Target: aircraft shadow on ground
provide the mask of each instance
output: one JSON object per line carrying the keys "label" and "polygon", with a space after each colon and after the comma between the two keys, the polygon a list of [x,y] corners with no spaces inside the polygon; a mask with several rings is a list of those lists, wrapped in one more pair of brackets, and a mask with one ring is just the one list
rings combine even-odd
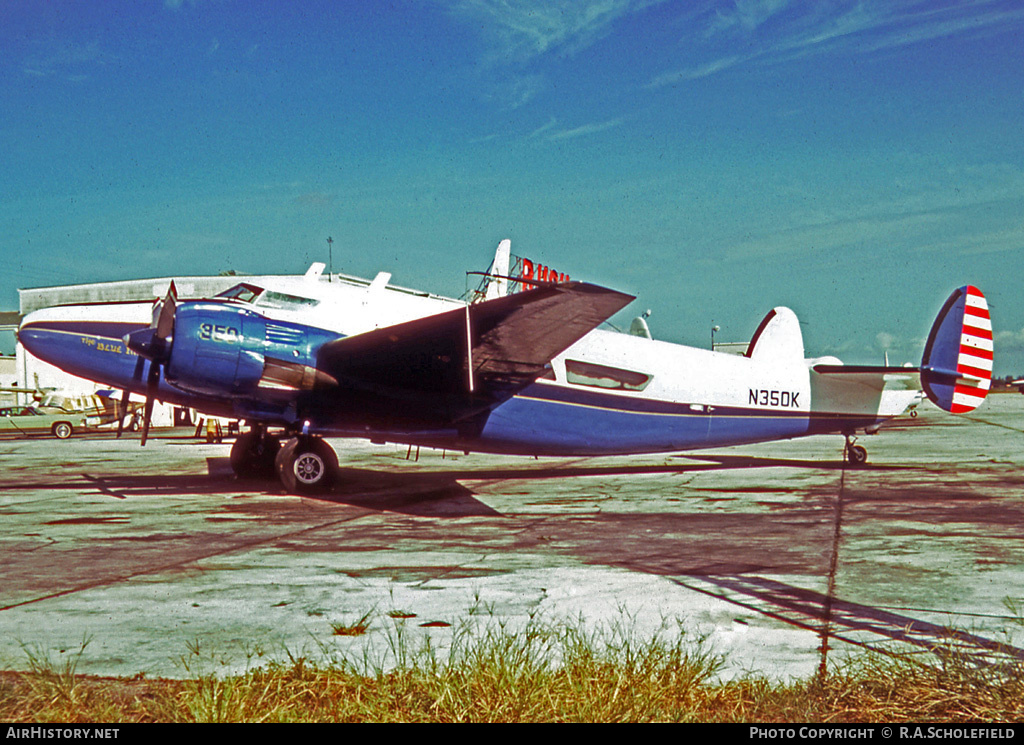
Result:
{"label": "aircraft shadow on ground", "polygon": [[[905,652],[912,647],[926,650],[944,658],[955,656],[977,665],[1003,664],[1024,661],[1024,649],[963,630],[914,618],[891,611],[847,601],[764,577],[752,575],[693,575],[688,578],[675,578],[675,582],[683,587],[716,597],[795,626],[815,631],[822,637],[821,649],[829,649],[832,639],[888,653]],[[900,648],[886,642],[896,643]]]}
{"label": "aircraft shadow on ground", "polygon": [[[454,467],[434,467],[401,473],[402,477],[431,479],[444,478],[453,480],[558,479],[569,477],[688,473],[707,471],[728,471],[750,469],[785,467],[839,472],[851,469],[842,461],[831,461],[738,455],[707,454],[703,455],[688,454],[669,457],[705,462],[694,463],[638,464],[579,463],[579,459],[560,463],[526,461],[529,465],[479,469]],[[918,470],[923,466],[911,464],[868,464],[852,470],[863,471]],[[341,482],[345,481],[346,475],[351,469],[380,476],[398,475],[395,471],[387,470],[342,468]],[[343,485],[334,489],[344,489]]]}
{"label": "aircraft shadow on ground", "polygon": [[[527,462],[521,466],[477,469],[451,466],[409,469],[341,468],[337,484],[326,493],[306,496],[317,501],[352,505],[367,509],[427,516],[500,516],[499,512],[474,498],[472,490],[460,481],[533,480],[727,471],[762,468],[798,468],[840,472],[848,467],[841,461],[829,461],[715,454],[689,455],[682,456],[693,462],[662,464],[621,464],[567,462]],[[209,495],[238,493],[247,490],[269,493],[283,493],[276,481],[237,478],[232,474],[228,458],[207,458],[208,474],[132,474],[70,473],[65,476],[38,481],[29,474],[24,481],[15,477],[0,485],[0,491],[24,491],[94,490],[116,499],[143,496],[185,494]],[[919,466],[869,465],[860,470],[911,470]]]}
{"label": "aircraft shadow on ground", "polygon": [[[414,470],[341,467],[337,482],[327,493],[307,496],[307,498],[377,510],[429,516],[501,516],[500,512],[475,499],[473,491],[460,482],[466,481],[541,480],[580,477],[598,477],[726,471],[773,467],[806,468],[828,471],[841,471],[847,466],[840,462],[720,455],[708,455],[698,459],[709,463],[649,464],[584,464],[532,463],[528,465],[498,468],[470,469],[459,467],[435,467]],[[904,466],[873,466],[875,470],[900,469]]]}

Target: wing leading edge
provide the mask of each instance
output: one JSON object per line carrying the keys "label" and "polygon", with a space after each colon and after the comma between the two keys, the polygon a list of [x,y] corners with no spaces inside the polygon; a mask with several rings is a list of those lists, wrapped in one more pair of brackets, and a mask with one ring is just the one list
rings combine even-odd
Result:
{"label": "wing leading edge", "polygon": [[356,392],[360,408],[385,416],[440,417],[452,422],[491,408],[542,376],[549,361],[634,299],[629,295],[587,283],[571,282],[546,286],[327,343],[320,350],[316,367],[338,381],[340,391]]}

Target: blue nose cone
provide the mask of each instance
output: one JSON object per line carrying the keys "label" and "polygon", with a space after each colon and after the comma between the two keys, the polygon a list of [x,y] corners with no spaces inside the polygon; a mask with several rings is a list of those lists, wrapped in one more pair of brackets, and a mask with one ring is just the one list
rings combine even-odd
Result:
{"label": "blue nose cone", "polygon": [[29,352],[34,356],[47,362],[52,362],[58,358],[58,353],[61,348],[69,346],[70,339],[60,332],[31,325],[23,325],[17,332],[18,342]]}

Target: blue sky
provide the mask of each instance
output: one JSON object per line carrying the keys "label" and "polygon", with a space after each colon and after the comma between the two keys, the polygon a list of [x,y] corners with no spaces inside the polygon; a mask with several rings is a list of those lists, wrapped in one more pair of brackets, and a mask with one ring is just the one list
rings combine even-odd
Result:
{"label": "blue sky", "polygon": [[311,260],[327,260],[327,235],[334,237],[334,269],[367,277],[387,269],[397,283],[458,296],[466,287],[465,271],[485,269],[500,238],[512,238],[513,252],[640,297],[616,322],[649,308],[656,337],[704,346],[714,323],[722,340],[746,340],[768,308],[787,304],[801,317],[808,354],[836,354],[846,362],[916,361],[933,316],[953,287],[974,283],[989,296],[997,336],[996,375],[1024,372],[1024,3],[887,0],[680,2],[614,0],[339,2],[1,0],[0,10],[0,256],[0,308],[17,308],[16,288],[174,274],[303,272]]}

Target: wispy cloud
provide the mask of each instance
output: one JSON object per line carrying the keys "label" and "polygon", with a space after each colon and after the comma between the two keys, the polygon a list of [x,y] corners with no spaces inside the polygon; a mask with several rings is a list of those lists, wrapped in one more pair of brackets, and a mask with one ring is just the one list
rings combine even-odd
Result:
{"label": "wispy cloud", "polygon": [[89,70],[98,65],[103,65],[114,61],[114,57],[103,49],[97,42],[82,44],[71,43],[59,44],[53,41],[39,44],[38,49],[27,57],[22,64],[22,70],[26,74],[38,77],[61,75],[75,82],[79,82],[88,76],[82,70]]}
{"label": "wispy cloud", "polygon": [[[736,0],[730,8],[710,8],[681,43],[685,53],[694,58],[690,64],[654,77],[647,86],[653,88],[715,75],[728,69],[753,62],[761,64],[781,62],[829,53],[863,54],[955,36],[1005,32],[1007,28],[1024,26],[1024,7],[1014,7],[998,0],[977,0],[968,3],[930,0],[843,0],[834,4],[794,4],[786,0]],[[723,51],[736,43],[739,37],[749,51],[740,55]]]}
{"label": "wispy cloud", "polygon": [[551,142],[575,138],[609,130],[622,124],[625,118],[621,117],[605,121],[589,123],[570,128],[559,128],[559,121],[552,116],[549,121],[534,130],[527,138],[532,139],[541,139]]}
{"label": "wispy cloud", "polygon": [[478,25],[484,33],[492,39],[497,57],[507,60],[523,60],[555,51],[564,54],[572,54],[588,47],[608,34],[618,19],[659,0],[460,0],[450,10],[454,15]]}
{"label": "wispy cloud", "polygon": [[688,80],[694,80],[714,75],[726,69],[753,59],[755,55],[748,55],[744,56],[732,55],[660,75],[651,80],[647,87],[652,88],[661,87]]}
{"label": "wispy cloud", "polygon": [[558,141],[593,134],[617,127],[623,123],[624,119],[622,117],[602,122],[589,123],[574,128],[561,130],[547,135],[548,141]]}
{"label": "wispy cloud", "polygon": [[738,28],[748,32],[756,29],[773,16],[783,10],[790,4],[790,0],[735,0],[731,7],[719,7],[714,9],[712,19],[706,30],[707,36]]}
{"label": "wispy cloud", "polygon": [[533,139],[541,136],[553,129],[557,126],[557,118],[551,117],[548,122],[534,130],[529,136],[529,138]]}

